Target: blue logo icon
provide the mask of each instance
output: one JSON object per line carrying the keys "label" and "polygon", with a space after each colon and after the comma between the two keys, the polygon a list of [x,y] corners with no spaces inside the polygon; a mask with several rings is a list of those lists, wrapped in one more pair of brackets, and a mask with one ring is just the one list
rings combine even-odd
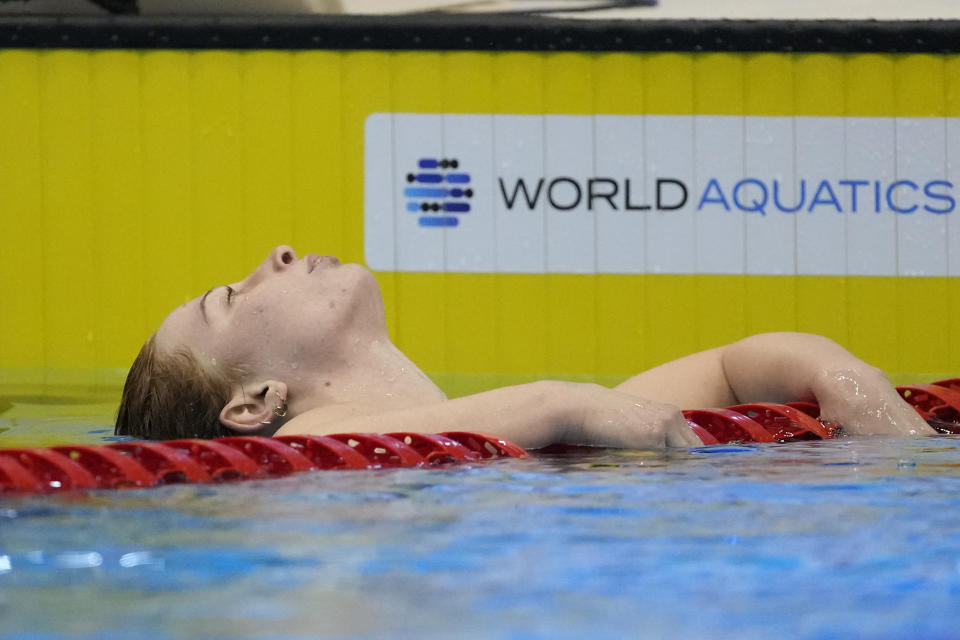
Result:
{"label": "blue logo icon", "polygon": [[418,225],[425,227],[456,227],[459,223],[459,216],[470,212],[470,200],[474,194],[470,184],[470,175],[459,170],[459,163],[457,159],[419,158],[417,171],[406,174],[407,185],[404,190],[406,201],[406,210],[411,213],[419,214]]}

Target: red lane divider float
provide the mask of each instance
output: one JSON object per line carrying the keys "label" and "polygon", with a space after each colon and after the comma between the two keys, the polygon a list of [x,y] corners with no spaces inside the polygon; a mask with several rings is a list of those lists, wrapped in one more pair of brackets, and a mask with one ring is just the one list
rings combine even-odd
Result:
{"label": "red lane divider float", "polygon": [[90,489],[135,488],[187,482],[217,482],[281,476],[300,471],[323,469],[371,469],[436,465],[501,457],[528,457],[523,449],[499,437],[467,432],[424,434],[399,432],[390,434],[336,434],[328,436],[230,437],[211,440],[129,441],[93,446],[80,445],[22,449],[0,449],[0,492],[35,493]]}
{"label": "red lane divider float", "polygon": [[[687,421],[705,444],[737,442],[741,443],[827,439],[834,437],[838,426],[821,420],[819,407],[815,402],[802,401],[783,404],[763,403],[742,404],[723,409],[704,409],[683,411]],[[927,384],[898,386],[897,391],[928,423],[941,433],[960,434],[960,377]]]}
{"label": "red lane divider float", "polygon": [[[740,413],[758,423],[777,441],[822,439],[834,437],[834,429],[825,425],[817,418],[799,408],[790,406],[770,403],[751,403],[730,407],[730,410]],[[820,407],[816,407],[817,415]]]}
{"label": "red lane divider float", "polygon": [[[162,442],[128,441],[95,446],[0,449],[0,491],[28,493],[90,489],[142,487],[189,482],[198,483],[272,477],[313,469],[370,469],[436,465],[509,457],[520,458],[528,455],[523,449],[503,439],[488,435],[460,431],[434,434],[400,432],[385,434],[335,434],[327,436],[294,435],[273,438],[251,437],[230,437],[211,440],[179,440]],[[705,445],[728,443],[779,442],[833,438],[836,428],[819,420],[819,407],[813,402],[793,402],[785,404],[751,403],[720,409],[702,409],[683,411],[691,428]],[[898,392],[919,414],[942,433],[960,433],[960,377],[933,383],[897,387]]]}
{"label": "red lane divider float", "polygon": [[935,419],[947,422],[955,422],[960,421],[960,388],[955,389],[934,384],[917,384],[897,387],[898,393],[926,419]]}

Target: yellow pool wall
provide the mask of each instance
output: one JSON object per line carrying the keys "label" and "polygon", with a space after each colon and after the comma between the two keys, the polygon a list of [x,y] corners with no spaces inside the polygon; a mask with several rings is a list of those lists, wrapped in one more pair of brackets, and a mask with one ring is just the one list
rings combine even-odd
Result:
{"label": "yellow pool wall", "polygon": [[[363,263],[364,120],[374,112],[561,114],[675,114],[960,117],[960,57],[934,54],[542,53],[333,51],[1,50],[0,75],[0,385],[118,384],[141,344],[169,310],[214,285],[239,280],[279,242]],[[398,346],[455,394],[542,376],[613,381],[684,354],[768,330],[810,331],[832,337],[901,381],[921,381],[960,374],[960,280],[946,277],[490,274],[378,272],[390,331]]]}

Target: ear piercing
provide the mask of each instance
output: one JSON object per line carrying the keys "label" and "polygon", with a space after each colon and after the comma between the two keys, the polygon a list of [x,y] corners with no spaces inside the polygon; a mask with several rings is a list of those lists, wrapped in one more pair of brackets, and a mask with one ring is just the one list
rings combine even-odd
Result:
{"label": "ear piercing", "polygon": [[[286,401],[278,391],[275,393],[277,397],[277,404],[272,411],[277,418],[282,418],[286,416],[288,411],[288,406]],[[267,425],[272,424],[273,420],[260,421],[260,424]]]}

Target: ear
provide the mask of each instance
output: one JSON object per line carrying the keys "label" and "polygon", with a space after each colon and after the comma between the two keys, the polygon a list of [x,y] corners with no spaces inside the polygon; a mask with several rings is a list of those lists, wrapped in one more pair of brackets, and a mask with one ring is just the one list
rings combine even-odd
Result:
{"label": "ear", "polygon": [[239,385],[235,385],[232,395],[220,412],[219,419],[222,424],[242,435],[256,433],[271,424],[278,425],[283,418],[276,415],[274,409],[285,405],[288,389],[285,383],[275,380],[266,380],[258,383]]}

